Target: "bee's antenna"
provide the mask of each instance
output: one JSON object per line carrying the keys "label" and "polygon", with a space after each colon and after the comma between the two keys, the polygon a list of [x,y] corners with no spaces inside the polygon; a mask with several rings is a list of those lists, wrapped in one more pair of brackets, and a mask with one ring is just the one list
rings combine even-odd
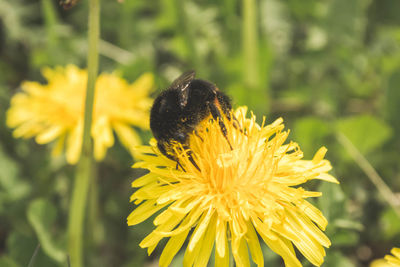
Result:
{"label": "bee's antenna", "polygon": [[189,154],[188,156],[189,160],[198,171],[201,171],[197,164],[191,155]]}

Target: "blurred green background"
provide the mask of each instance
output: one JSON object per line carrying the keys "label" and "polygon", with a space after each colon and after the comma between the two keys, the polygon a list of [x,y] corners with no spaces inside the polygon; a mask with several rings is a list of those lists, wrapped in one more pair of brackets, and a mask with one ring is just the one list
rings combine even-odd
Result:
{"label": "blurred green background", "polygon": [[[367,266],[374,259],[382,257],[394,246],[400,247],[400,219],[361,169],[357,160],[348,154],[350,147],[337,138],[339,132],[347,137],[369,162],[399,198],[400,184],[400,0],[261,0],[257,1],[215,0],[180,0],[126,1],[102,0],[101,23],[100,71],[120,71],[125,79],[132,81],[148,70],[156,75],[155,96],[183,71],[195,68],[198,77],[212,81],[233,98],[234,106],[246,105],[261,119],[265,114],[268,123],[281,116],[291,131],[290,139],[297,141],[309,160],[321,145],[328,148],[327,156],[334,168],[332,172],[341,182],[340,186],[316,182],[308,184],[307,188],[324,192],[322,197],[314,202],[330,221],[326,232],[332,242],[323,266]],[[10,99],[18,90],[22,80],[44,81],[39,70],[45,66],[74,64],[85,68],[87,49],[87,2],[83,0],[69,10],[62,9],[56,0],[0,0],[0,118],[3,122],[0,126],[0,266],[27,266],[37,246],[41,244],[34,266],[68,266],[64,260],[69,203],[75,166],[68,166],[63,158],[51,158],[49,146],[40,146],[32,140],[15,140],[4,123]],[[133,159],[118,142],[107,154],[106,159],[97,165],[99,202],[96,221],[87,223],[93,231],[87,231],[85,251],[86,266],[156,266],[162,245],[150,257],[137,245],[153,229],[151,220],[134,227],[127,227],[126,218],[134,207],[128,202],[132,191],[130,184],[143,171],[131,169]],[[282,266],[281,259],[264,247],[267,266]],[[148,142],[151,133],[142,131],[143,142]],[[181,254],[171,265],[181,266]]]}

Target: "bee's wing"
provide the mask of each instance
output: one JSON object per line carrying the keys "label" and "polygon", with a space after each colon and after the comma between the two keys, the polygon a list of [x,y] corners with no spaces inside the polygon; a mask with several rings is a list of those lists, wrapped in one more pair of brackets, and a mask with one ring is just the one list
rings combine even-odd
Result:
{"label": "bee's wing", "polygon": [[193,80],[195,76],[195,71],[191,70],[193,71],[188,71],[184,73],[176,79],[174,81],[171,85],[170,88],[176,90],[178,90],[179,94],[179,103],[182,108],[186,106],[188,99],[189,94],[189,90],[188,89],[190,84]]}

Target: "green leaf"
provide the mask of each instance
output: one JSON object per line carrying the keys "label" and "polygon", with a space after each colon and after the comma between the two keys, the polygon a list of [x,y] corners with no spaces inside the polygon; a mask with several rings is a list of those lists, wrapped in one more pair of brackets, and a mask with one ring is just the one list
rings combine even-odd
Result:
{"label": "green leaf", "polygon": [[3,255],[4,256],[0,256],[0,266],[15,267],[19,267],[20,265],[16,263],[13,259],[7,256]]}
{"label": "green leaf", "polygon": [[49,202],[43,199],[37,199],[30,204],[28,208],[28,219],[35,231],[37,235],[42,248],[45,253],[50,257],[55,260],[59,262],[64,262],[66,258],[65,252],[56,246],[53,241],[50,232],[51,227],[56,217],[56,208]]}
{"label": "green leaf", "polygon": [[[16,262],[18,266],[27,266],[31,259],[38,244],[38,242],[35,237],[16,231],[12,231],[9,235],[7,239],[7,248],[8,256]],[[39,267],[56,266],[56,262],[48,257],[47,255],[44,255],[42,250],[40,250],[35,258],[34,267]],[[0,266],[10,266],[8,265],[3,265],[0,260]]]}
{"label": "green leaf", "polygon": [[392,208],[387,208],[383,213],[380,220],[381,228],[382,229],[384,234],[384,239],[389,240],[395,236],[399,236],[400,234],[400,227],[398,215],[396,213]]}
{"label": "green leaf", "polygon": [[347,247],[356,245],[359,241],[359,235],[358,233],[347,230],[335,228],[335,230],[334,231],[330,231],[328,235],[330,238],[332,244],[336,247],[346,246]]}
{"label": "green leaf", "polygon": [[396,71],[396,72],[392,74],[388,81],[388,84],[386,92],[386,101],[385,106],[386,116],[395,128],[396,133],[400,133],[400,107],[399,103],[400,95],[400,71]]}
{"label": "green leaf", "polygon": [[346,257],[341,253],[336,251],[332,252],[334,253],[327,253],[323,266],[326,267],[354,267],[355,265],[351,260]]}
{"label": "green leaf", "polygon": [[345,213],[346,213],[345,208],[345,196],[339,184],[333,184],[324,182],[320,184],[317,191],[322,192],[322,197],[318,198],[318,206],[322,212],[329,222],[333,221],[333,220],[338,218],[342,218]]}
{"label": "green leaf", "polygon": [[9,235],[7,239],[7,250],[11,258],[12,258],[17,261],[17,262],[23,266],[27,266],[35,248],[37,244],[31,237],[24,234],[19,233],[16,231],[12,231]]}
{"label": "green leaf", "polygon": [[18,176],[19,175],[18,168],[18,164],[11,158],[5,153],[1,145],[0,146],[0,186],[3,190],[1,196],[2,204],[4,200],[5,201],[14,201],[18,200],[22,198],[28,194],[30,190],[28,183],[20,180]]}
{"label": "green leaf", "polygon": [[308,117],[297,120],[294,126],[293,132],[294,136],[294,140],[299,143],[301,150],[303,151],[306,158],[311,158],[314,153],[321,147],[325,145],[325,137],[329,135],[330,131],[330,128],[328,124],[320,119],[311,117]]}
{"label": "green leaf", "polygon": [[356,244],[359,238],[359,234],[355,230],[363,230],[363,225],[348,219],[349,215],[346,208],[346,196],[338,184],[321,183],[317,191],[322,192],[322,197],[318,198],[318,206],[329,222],[326,233],[335,247],[342,246],[347,246]]}
{"label": "green leaf", "polygon": [[347,219],[342,219],[340,218],[335,220],[331,223],[333,224],[337,227],[345,229],[351,229],[360,231],[364,230],[364,226],[359,222]]}
{"label": "green leaf", "polygon": [[357,148],[361,153],[366,154],[373,151],[381,146],[391,137],[392,133],[392,129],[384,122],[377,118],[370,115],[361,115],[343,119],[337,122],[337,129],[345,135]]}
{"label": "green leaf", "polygon": [[17,176],[18,172],[18,170],[16,162],[11,159],[4,151],[2,146],[0,144],[0,186],[4,187],[7,190],[14,185],[14,182]]}

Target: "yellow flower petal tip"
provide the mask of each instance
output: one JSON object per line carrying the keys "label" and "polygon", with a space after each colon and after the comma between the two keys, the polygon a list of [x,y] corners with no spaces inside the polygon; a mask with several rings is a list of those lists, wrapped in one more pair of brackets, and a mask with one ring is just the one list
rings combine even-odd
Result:
{"label": "yellow flower petal tip", "polygon": [[[376,261],[380,263],[380,265],[376,265],[376,267],[400,267],[400,248],[395,248],[397,247],[391,249],[391,251],[392,255],[386,255],[384,258]],[[372,264],[371,265],[372,267]]]}
{"label": "yellow flower petal tip", "polygon": [[[37,143],[44,144],[56,141],[52,155],[59,155],[65,146],[67,162],[74,165],[79,159],[81,152],[85,93],[86,95],[87,71],[70,64],[65,67],[45,68],[41,72],[47,80],[47,84],[28,81],[21,84],[22,92],[16,94],[11,100],[11,104],[7,114],[7,126],[14,129],[13,136],[17,138],[30,138],[34,137]],[[104,73],[99,75],[96,82],[96,91],[91,134],[94,142],[94,155],[97,160],[101,160],[105,157],[107,149],[114,145],[114,131],[122,143],[131,153],[133,147],[141,144],[140,139],[136,131],[132,126],[148,129],[149,113],[152,101],[149,94],[153,87],[154,77],[150,72],[144,74],[131,84],[114,73],[110,74]]]}
{"label": "yellow flower petal tip", "polygon": [[279,119],[269,125],[257,125],[254,115],[246,116],[247,108],[242,107],[233,112],[240,126],[232,121],[224,120],[228,135],[224,137],[218,124],[212,119],[204,120],[190,137],[190,158],[178,143],[175,150],[181,167],[177,169],[176,162],[169,160],[158,151],[156,141],[152,140],[149,145],[136,148],[138,162],[133,167],[147,168],[150,172],[136,180],[131,185],[136,189],[130,200],[138,205],[128,217],[128,224],[133,225],[142,222],[157,213],[154,221],[155,229],[139,244],[151,253],[163,238],[169,238],[160,258],[159,266],[168,266],[188,238],[183,266],[206,266],[214,246],[215,252],[215,266],[229,266],[229,262],[235,261],[237,266],[249,266],[250,257],[258,266],[264,266],[264,260],[260,244],[261,239],[276,253],[280,255],[287,266],[302,266],[295,253],[294,247],[315,266],[320,266],[324,262],[325,250],[331,243],[323,231],[328,223],[322,212],[305,199],[318,196],[322,193],[307,191],[300,186],[310,180],[317,179],[337,183],[336,179],[327,173],[331,168],[329,161],[324,158],[327,148],[321,148],[311,160],[304,160],[302,151],[295,142],[286,142],[289,133],[284,130],[283,120]]}
{"label": "yellow flower petal tip", "polygon": [[392,248],[391,253],[393,254],[391,255],[387,255],[383,258],[377,259],[373,261],[370,265],[370,267],[400,267],[400,248]]}

